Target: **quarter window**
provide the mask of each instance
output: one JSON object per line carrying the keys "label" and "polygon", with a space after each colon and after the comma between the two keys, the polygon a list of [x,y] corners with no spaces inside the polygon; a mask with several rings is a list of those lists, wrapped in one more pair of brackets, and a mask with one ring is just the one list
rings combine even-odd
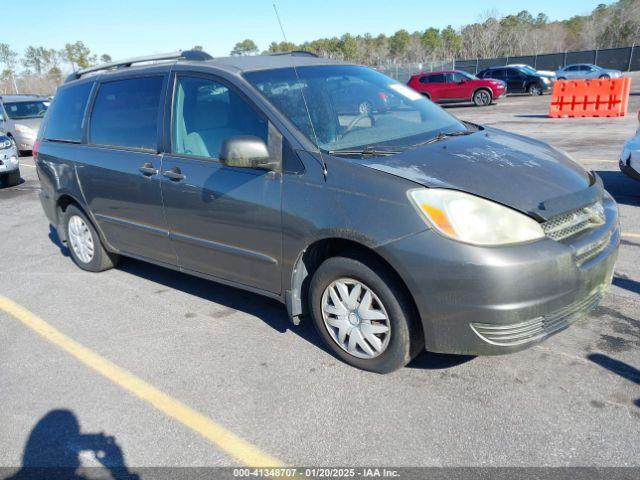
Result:
{"label": "quarter window", "polygon": [[90,143],[97,145],[103,145],[156,151],[157,147],[158,118],[163,80],[161,76],[147,77],[122,80],[105,83],[100,86],[92,111],[90,127]]}
{"label": "quarter window", "polygon": [[81,84],[65,87],[58,90],[53,103],[47,117],[44,138],[56,141],[76,142],[78,143],[82,140],[83,120],[87,102],[93,86],[93,82],[87,82]]}
{"label": "quarter window", "polygon": [[238,94],[223,84],[209,79],[198,77],[178,76],[174,95],[172,137],[172,153],[193,155],[203,157],[218,158],[222,144],[228,137],[252,135],[257,137],[268,143],[268,126],[266,121]]}

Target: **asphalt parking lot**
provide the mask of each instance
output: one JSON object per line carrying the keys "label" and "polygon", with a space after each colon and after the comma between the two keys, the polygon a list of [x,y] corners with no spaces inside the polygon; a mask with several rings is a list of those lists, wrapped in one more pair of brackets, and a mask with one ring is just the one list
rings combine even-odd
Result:
{"label": "asphalt parking lot", "polygon": [[[343,466],[640,466],[640,184],[619,173],[617,161],[623,142],[635,132],[640,104],[640,76],[635,75],[627,118],[547,119],[549,97],[513,96],[487,108],[449,107],[460,118],[539,138],[571,153],[578,163],[598,172],[620,205],[623,239],[613,285],[601,305],[587,317],[539,346],[510,356],[470,358],[423,353],[406,369],[384,376],[359,371],[340,362],[325,351],[310,322],[291,326],[284,307],[272,300],[132,260],[125,261],[117,268],[97,275],[77,269],[47,223],[37,197],[39,186],[32,159],[22,158],[22,185],[0,190],[0,343],[0,466],[18,468],[34,458],[43,463],[78,454],[82,464],[99,464],[91,452],[98,432],[113,437],[123,456],[116,461],[134,471],[143,466],[234,466],[270,457],[288,465]],[[11,302],[28,309],[20,319],[7,313]]]}

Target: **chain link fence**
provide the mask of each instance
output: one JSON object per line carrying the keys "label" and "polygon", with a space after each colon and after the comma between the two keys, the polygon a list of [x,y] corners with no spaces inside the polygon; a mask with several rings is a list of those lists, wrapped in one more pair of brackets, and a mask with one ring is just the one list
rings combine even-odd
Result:
{"label": "chain link fence", "polygon": [[627,47],[579,51],[573,51],[525,56],[515,56],[484,59],[455,60],[454,69],[463,70],[475,74],[486,68],[511,64],[527,64],[538,70],[550,70],[554,71],[569,64],[582,63],[589,63],[596,64],[602,67],[616,69],[623,71],[633,71],[640,70],[640,46],[635,45]]}

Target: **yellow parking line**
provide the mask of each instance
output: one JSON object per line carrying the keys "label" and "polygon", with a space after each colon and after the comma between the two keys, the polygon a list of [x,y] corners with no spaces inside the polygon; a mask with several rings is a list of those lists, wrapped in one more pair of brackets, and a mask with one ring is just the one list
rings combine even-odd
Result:
{"label": "yellow parking line", "polygon": [[0,295],[0,309],[14,317],[50,342],[73,356],[82,363],[130,393],[147,402],[166,415],[173,418],[208,440],[242,464],[254,467],[272,467],[285,466],[282,462],[270,456],[202,414],[187,406],[89,349],[61,332],[33,313],[9,299]]}
{"label": "yellow parking line", "polygon": [[634,233],[626,232],[622,232],[622,236],[625,237],[636,238],[640,238],[640,233]]}

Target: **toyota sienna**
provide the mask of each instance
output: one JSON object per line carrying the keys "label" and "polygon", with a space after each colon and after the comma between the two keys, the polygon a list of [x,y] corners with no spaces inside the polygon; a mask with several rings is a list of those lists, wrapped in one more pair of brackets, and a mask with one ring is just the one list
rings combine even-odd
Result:
{"label": "toyota sienna", "polygon": [[[121,256],[132,257],[281,300],[294,323],[309,317],[332,353],[352,366],[385,373],[404,366],[422,350],[471,355],[500,354],[524,349],[565,328],[598,304],[612,279],[620,237],[617,206],[595,173],[586,171],[564,153],[540,141],[459,120],[415,91],[369,68],[299,53],[214,59],[203,52],[187,51],[175,54],[124,60],[76,72],[60,87],[46,115],[34,149],[44,211],[80,269],[96,272],[113,267]],[[371,97],[371,91],[386,99],[365,109],[345,108]],[[337,82],[351,93],[348,97],[329,87]]]}

